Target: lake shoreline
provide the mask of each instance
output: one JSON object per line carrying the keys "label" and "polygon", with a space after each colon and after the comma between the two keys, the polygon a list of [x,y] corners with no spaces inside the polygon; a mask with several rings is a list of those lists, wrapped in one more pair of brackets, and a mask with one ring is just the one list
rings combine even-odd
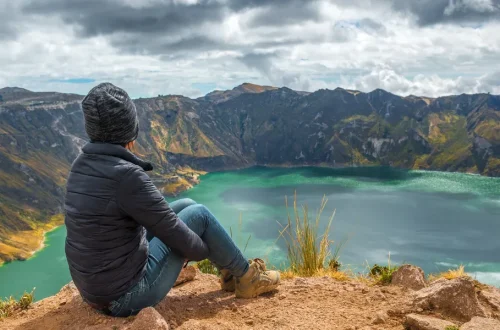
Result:
{"label": "lake shoreline", "polygon": [[8,244],[0,244],[1,255],[5,255],[8,259],[6,260],[0,259],[0,267],[11,262],[28,260],[32,258],[46,247],[45,243],[47,238],[46,235],[51,232],[64,225],[64,218],[62,214],[57,214],[50,217],[50,220],[45,224],[31,230],[22,231],[10,236],[9,239]]}

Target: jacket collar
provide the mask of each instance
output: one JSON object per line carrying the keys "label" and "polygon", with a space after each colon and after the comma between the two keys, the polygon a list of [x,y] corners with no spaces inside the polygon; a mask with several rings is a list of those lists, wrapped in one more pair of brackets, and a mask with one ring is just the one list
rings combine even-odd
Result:
{"label": "jacket collar", "polygon": [[89,142],[82,148],[82,152],[86,154],[94,154],[111,156],[120,158],[127,161],[139,166],[142,167],[144,171],[150,171],[154,169],[151,163],[142,160],[133,154],[128,150],[120,145],[104,143],[95,143]]}

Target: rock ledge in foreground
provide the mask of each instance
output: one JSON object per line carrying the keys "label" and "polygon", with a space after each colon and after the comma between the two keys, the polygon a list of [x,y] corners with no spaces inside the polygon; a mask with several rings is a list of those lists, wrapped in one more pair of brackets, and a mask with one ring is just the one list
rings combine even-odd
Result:
{"label": "rock ledge in foreground", "polygon": [[433,283],[428,287],[415,292],[414,295],[414,305],[425,310],[439,310],[444,315],[457,320],[464,322],[470,321],[475,316],[485,317],[486,315],[477,298],[473,281],[468,278],[458,278],[451,280],[439,280]]}

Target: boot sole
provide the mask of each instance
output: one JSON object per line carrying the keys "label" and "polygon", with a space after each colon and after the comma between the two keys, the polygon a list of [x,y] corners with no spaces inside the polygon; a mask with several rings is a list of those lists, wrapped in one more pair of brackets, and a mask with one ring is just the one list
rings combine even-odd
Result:
{"label": "boot sole", "polygon": [[236,298],[249,299],[258,297],[260,295],[273,291],[277,289],[279,285],[279,283],[277,283],[277,284],[259,288],[255,292],[250,295],[247,296],[240,293],[236,292]]}

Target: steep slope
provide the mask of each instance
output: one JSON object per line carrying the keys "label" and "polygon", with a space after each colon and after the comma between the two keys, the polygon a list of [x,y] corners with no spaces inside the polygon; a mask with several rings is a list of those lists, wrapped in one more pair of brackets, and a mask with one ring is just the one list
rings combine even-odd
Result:
{"label": "steep slope", "polygon": [[[401,97],[381,90],[365,93],[340,88],[309,93],[298,92],[290,89],[243,84],[229,91],[218,91],[196,100],[176,95],[135,100],[140,120],[140,133],[136,152],[155,163],[154,181],[165,194],[172,195],[197,183],[199,171],[211,171],[260,165],[320,165],[324,166],[391,165],[406,168],[469,172],[493,176],[500,176],[500,97],[487,94],[450,96],[434,99],[413,96]],[[62,220],[49,216],[61,212],[65,180],[71,164],[86,139],[80,103],[83,96],[50,92],[38,93],[19,88],[0,88],[0,261],[26,257],[39,246],[44,232]]]}

